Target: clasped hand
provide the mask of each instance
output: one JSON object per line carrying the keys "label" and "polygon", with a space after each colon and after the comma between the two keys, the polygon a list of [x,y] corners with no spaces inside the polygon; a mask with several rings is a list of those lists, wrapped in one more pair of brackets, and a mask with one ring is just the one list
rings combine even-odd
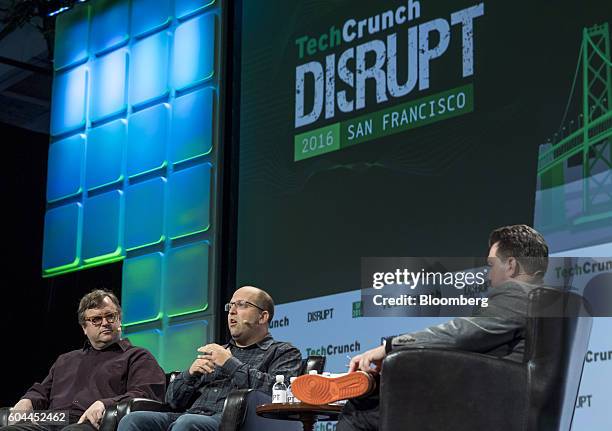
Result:
{"label": "clasped hand", "polygon": [[200,353],[192,364],[189,370],[189,374],[193,375],[197,373],[202,374],[213,373],[215,366],[223,366],[225,363],[232,355],[229,349],[214,343],[210,343],[197,349]]}

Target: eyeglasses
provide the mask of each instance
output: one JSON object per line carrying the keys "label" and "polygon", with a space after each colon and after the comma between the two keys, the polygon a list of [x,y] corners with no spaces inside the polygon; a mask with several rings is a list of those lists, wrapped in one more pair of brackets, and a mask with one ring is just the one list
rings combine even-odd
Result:
{"label": "eyeglasses", "polygon": [[262,308],[258,306],[257,305],[245,300],[236,300],[238,301],[226,303],[224,307],[224,308],[226,312],[229,312],[233,306],[235,306],[239,309],[245,309],[249,307],[247,306],[251,306],[256,308],[262,311],[267,311]]}
{"label": "eyeglasses", "polygon": [[112,314],[107,314],[103,316],[96,316],[88,318],[85,318],[85,320],[90,322],[94,326],[98,327],[102,324],[103,318],[104,320],[105,318],[108,323],[113,323],[117,320],[118,316],[118,313],[110,313]]}

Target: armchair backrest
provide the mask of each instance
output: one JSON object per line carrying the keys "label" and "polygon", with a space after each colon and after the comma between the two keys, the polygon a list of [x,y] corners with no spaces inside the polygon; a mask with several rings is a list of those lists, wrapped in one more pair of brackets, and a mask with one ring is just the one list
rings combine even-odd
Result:
{"label": "armchair backrest", "polygon": [[593,319],[589,314],[585,302],[581,296],[575,293],[551,288],[541,287],[533,290],[530,294],[528,317],[526,332],[526,348],[525,355],[527,371],[528,408],[526,430],[545,430],[566,431],[570,428],[579,387]]}

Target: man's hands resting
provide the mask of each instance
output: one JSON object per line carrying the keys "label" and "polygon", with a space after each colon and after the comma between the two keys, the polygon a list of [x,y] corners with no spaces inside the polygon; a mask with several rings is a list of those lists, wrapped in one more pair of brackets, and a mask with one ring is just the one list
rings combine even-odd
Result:
{"label": "man's hands resting", "polygon": [[386,356],[385,345],[378,347],[367,351],[362,354],[357,355],[352,358],[349,365],[349,372],[352,372],[360,370],[363,371],[371,371],[380,372],[381,370],[383,360]]}
{"label": "man's hands resting", "polygon": [[98,400],[93,403],[83,414],[79,419],[78,424],[83,423],[88,420],[95,428],[99,428],[100,422],[103,416],[105,411],[105,407],[103,403]]}
{"label": "man's hands resting", "polygon": [[[33,406],[31,400],[29,399],[22,399],[16,403],[11,410],[16,411],[25,412],[29,412],[33,410]],[[16,421],[9,421],[8,425],[12,425],[16,423]]]}

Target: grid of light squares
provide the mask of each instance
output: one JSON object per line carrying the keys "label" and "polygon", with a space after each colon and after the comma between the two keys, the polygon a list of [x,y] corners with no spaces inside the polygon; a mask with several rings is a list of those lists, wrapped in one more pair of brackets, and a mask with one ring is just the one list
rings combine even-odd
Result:
{"label": "grid of light squares", "polygon": [[81,4],[58,16],[55,52],[55,71],[52,104],[43,262],[43,275],[52,276],[124,259],[122,295],[125,328],[133,342],[148,347],[167,369],[183,368],[185,360],[181,349],[193,352],[191,340],[199,346],[210,337],[212,312],[209,269],[213,254],[215,185],[217,140],[218,66],[219,3],[190,0],[97,0]]}

